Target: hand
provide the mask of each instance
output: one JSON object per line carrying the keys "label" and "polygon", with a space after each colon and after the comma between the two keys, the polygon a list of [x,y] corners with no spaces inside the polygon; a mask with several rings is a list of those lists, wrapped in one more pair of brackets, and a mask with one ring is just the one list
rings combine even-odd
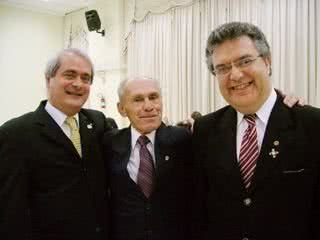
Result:
{"label": "hand", "polygon": [[303,99],[303,98],[292,95],[284,95],[284,101],[283,99],[284,104],[285,104],[289,107],[291,108],[292,107],[296,104],[301,105],[299,106],[304,106],[306,103],[305,99]]}
{"label": "hand", "polygon": [[186,119],[184,120],[183,120],[177,123],[176,126],[185,128],[191,131],[192,127],[192,123],[187,119]]}
{"label": "hand", "polygon": [[302,106],[306,105],[306,101],[302,97],[298,97],[291,94],[292,95],[287,95],[280,90],[278,89],[275,90],[278,92],[283,98],[284,96],[284,101],[283,99],[284,104],[291,108],[292,107],[296,104],[300,105],[298,106]]}
{"label": "hand", "polygon": [[195,121],[193,118],[188,119],[189,123],[190,121],[191,127],[191,129],[190,127],[192,133],[193,131],[194,120]]}

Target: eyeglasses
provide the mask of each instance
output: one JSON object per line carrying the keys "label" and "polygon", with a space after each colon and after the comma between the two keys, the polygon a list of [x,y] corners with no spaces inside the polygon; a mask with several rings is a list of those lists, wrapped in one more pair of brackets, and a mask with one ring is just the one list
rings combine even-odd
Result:
{"label": "eyeglasses", "polygon": [[213,72],[214,75],[221,77],[226,75],[231,72],[232,68],[232,67],[236,67],[240,70],[242,70],[247,67],[248,67],[254,63],[259,57],[262,57],[262,54],[261,54],[256,57],[248,56],[237,60],[228,64],[224,64],[216,66],[214,71]]}

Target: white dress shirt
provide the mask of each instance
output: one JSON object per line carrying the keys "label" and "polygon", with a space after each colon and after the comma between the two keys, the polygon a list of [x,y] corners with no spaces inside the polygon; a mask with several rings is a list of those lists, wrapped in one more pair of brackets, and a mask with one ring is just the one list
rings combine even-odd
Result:
{"label": "white dress shirt", "polygon": [[[67,115],[66,115],[58,109],[52,105],[48,100],[45,107],[45,109],[48,113],[54,120],[57,124],[68,137],[69,139],[71,135],[71,131],[70,128],[65,122]],[[77,113],[76,115],[72,116],[76,118],[76,122],[79,128],[79,117]]]}
{"label": "white dress shirt", "polygon": [[[139,155],[140,146],[137,142],[138,139],[141,135],[136,129],[131,126],[131,151],[129,161],[127,167],[127,168],[129,175],[133,181],[137,183],[138,172],[140,163],[140,153]],[[146,135],[149,139],[150,141],[147,145],[147,147],[152,156],[154,162],[155,164],[155,157],[154,148],[155,136],[156,130],[155,130],[150,133]]]}
{"label": "white dress shirt", "polygon": [[[256,121],[256,127],[257,131],[258,143],[259,151],[260,151],[266,128],[272,109],[276,101],[277,97],[277,95],[274,89],[273,90],[272,88],[271,93],[265,102],[262,106],[256,113],[257,116]],[[244,114],[239,112],[237,112],[237,158],[239,162],[239,157],[242,139],[244,135],[246,128],[247,130],[248,125],[247,121],[244,118]]]}

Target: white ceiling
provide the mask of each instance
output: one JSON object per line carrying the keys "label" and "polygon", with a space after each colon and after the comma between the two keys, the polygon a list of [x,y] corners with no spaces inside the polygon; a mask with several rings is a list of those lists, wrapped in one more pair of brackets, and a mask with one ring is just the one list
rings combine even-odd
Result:
{"label": "white ceiling", "polygon": [[58,15],[62,16],[66,14],[79,9],[84,8],[93,3],[97,2],[97,0],[0,0],[0,4],[21,8],[38,12],[48,13],[49,14]]}

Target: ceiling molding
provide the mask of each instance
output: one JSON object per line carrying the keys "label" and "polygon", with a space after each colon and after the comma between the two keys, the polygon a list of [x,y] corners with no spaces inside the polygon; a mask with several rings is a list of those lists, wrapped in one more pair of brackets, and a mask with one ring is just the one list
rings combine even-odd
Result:
{"label": "ceiling molding", "polygon": [[18,5],[13,3],[7,2],[0,2],[0,6],[2,5],[8,7],[19,9],[30,11],[36,13],[42,13],[57,16],[65,16],[65,14],[63,13],[51,10],[36,8],[34,6],[26,5]]}
{"label": "ceiling molding", "polygon": [[0,5],[4,5],[4,6],[17,8],[38,13],[43,13],[58,16],[64,16],[67,14],[89,6],[94,3],[98,1],[96,0],[68,0],[64,1],[58,0],[42,1],[44,0],[27,0],[29,1],[21,0],[0,0]]}

